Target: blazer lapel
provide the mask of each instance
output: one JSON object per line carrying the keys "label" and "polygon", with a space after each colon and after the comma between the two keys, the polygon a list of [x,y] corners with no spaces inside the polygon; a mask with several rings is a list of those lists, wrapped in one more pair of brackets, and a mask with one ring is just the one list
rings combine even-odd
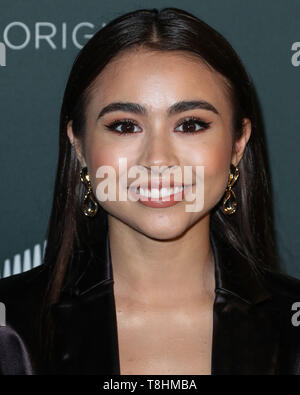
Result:
{"label": "blazer lapel", "polygon": [[211,234],[211,242],[215,258],[216,295],[214,305],[214,309],[212,361],[212,375],[235,375],[276,374],[280,332],[281,313],[272,302],[271,294],[264,288],[261,276],[252,270],[247,260],[231,247],[225,245],[219,236]]}
{"label": "blazer lapel", "polygon": [[87,253],[79,254],[79,267],[84,265],[86,269],[76,282],[70,282],[63,292],[59,302],[52,306],[51,311],[55,327],[54,346],[55,353],[53,362],[55,372],[63,374],[120,374],[118,340],[115,301],[114,297],[112,271],[109,246],[109,239],[106,235],[93,250],[93,255],[89,257]]}
{"label": "blazer lapel", "polygon": [[[254,275],[246,259],[224,243],[221,237],[211,232],[210,237],[215,260],[216,294],[213,312],[213,333],[211,373],[215,375],[224,374],[274,374],[276,370],[277,352],[278,354],[280,312],[273,306],[270,294],[264,287],[259,277]],[[92,255],[84,251],[78,251],[74,258],[80,267],[85,267],[78,279],[69,281],[63,291],[59,302],[51,307],[55,328],[54,345],[54,372],[69,374],[120,374],[120,364],[113,274],[110,252],[108,232],[105,231],[98,245],[94,246]]]}

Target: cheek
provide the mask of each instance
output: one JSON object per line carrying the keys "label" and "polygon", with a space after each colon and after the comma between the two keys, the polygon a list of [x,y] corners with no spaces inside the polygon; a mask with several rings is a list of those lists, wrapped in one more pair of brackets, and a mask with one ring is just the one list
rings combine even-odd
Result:
{"label": "cheek", "polygon": [[222,197],[225,191],[227,185],[229,168],[231,159],[231,148],[229,144],[224,143],[224,139],[223,141],[204,144],[199,149],[192,152],[190,157],[193,161],[194,166],[195,164],[204,166],[204,193],[205,201],[204,201],[206,208],[214,206]]}
{"label": "cheek", "polygon": [[208,202],[216,203],[220,200],[223,195],[225,191],[228,179],[228,172],[230,164],[230,154],[224,151],[224,148],[216,151],[214,156],[210,156],[207,160],[206,166],[204,171],[205,173],[205,183],[206,193],[205,195]]}
{"label": "cheek", "polygon": [[[112,147],[110,147],[101,140],[94,137],[89,136],[85,142],[85,158],[90,178],[93,191],[96,198],[98,200],[97,189],[100,183],[107,178],[107,174],[104,174],[103,177],[99,177],[99,172],[97,177],[98,170],[104,166],[108,166],[113,168],[115,172],[117,168],[117,156]],[[99,203],[104,207],[103,202]]]}
{"label": "cheek", "polygon": [[[96,177],[98,169],[101,167],[109,167],[114,176],[110,180],[109,182],[111,190],[115,190],[117,194],[115,198],[118,198],[118,193],[119,185],[118,181],[122,174],[127,175],[127,168],[136,164],[134,160],[137,154],[132,152],[132,146],[124,141],[119,142],[113,141],[105,141],[105,139],[97,138],[92,139],[90,138],[86,145],[85,156],[94,193],[97,197],[97,188],[102,181],[108,178],[108,174],[104,171],[102,177]],[[102,204],[106,207],[106,202]],[[127,179],[127,177],[121,179],[123,180]],[[116,185],[114,182],[116,179]]]}
{"label": "cheek", "polygon": [[85,156],[88,167],[91,171],[96,169],[100,166],[112,166],[117,169],[119,165],[119,158],[126,158],[128,163],[137,157],[138,147],[136,143],[132,143],[129,138],[126,137],[113,135],[96,129],[88,132],[85,143]]}
{"label": "cheek", "polygon": [[[115,169],[117,175],[118,173],[118,168],[119,158],[122,157],[122,152],[119,147],[115,144],[111,144],[100,139],[90,139],[86,145],[86,160],[90,175],[93,181],[96,179],[96,174],[99,167],[106,166],[110,166]],[[124,156],[127,155],[123,151]]]}

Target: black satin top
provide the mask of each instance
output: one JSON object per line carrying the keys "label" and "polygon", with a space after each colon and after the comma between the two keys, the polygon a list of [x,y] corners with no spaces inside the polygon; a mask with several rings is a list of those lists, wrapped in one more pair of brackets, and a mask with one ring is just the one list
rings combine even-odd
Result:
{"label": "black satin top", "polygon": [[13,328],[12,329],[9,325],[5,326],[0,326],[0,375],[32,375],[32,365],[30,361],[29,356],[23,341]]}
{"label": "black satin top", "polygon": [[[120,367],[113,273],[110,253],[108,232],[91,251],[77,250],[74,254],[71,269],[66,279],[59,302],[52,306],[50,311],[55,327],[53,365],[45,367],[37,350],[37,338],[40,316],[41,302],[49,277],[50,268],[44,264],[26,272],[0,280],[0,301],[6,304],[7,323],[14,329],[28,351],[33,369],[35,374],[120,374]],[[297,312],[291,308],[295,302],[300,302],[300,280],[285,275],[263,270],[261,274],[254,274],[247,260],[224,242],[221,237],[211,232],[210,239],[215,261],[215,298],[213,310],[213,335],[211,369],[212,375],[253,374],[273,375],[284,374],[300,374],[300,327],[292,316]],[[12,366],[7,356],[18,362],[15,372],[10,368],[3,372],[9,374],[18,373],[24,360],[22,354],[13,349],[11,342],[2,342],[0,333],[0,344],[5,347],[5,364]],[[31,369],[24,366],[24,374]]]}

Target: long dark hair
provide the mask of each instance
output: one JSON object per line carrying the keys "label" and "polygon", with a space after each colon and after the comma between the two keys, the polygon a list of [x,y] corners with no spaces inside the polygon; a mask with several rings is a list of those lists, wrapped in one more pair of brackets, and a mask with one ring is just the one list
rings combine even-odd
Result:
{"label": "long dark hair", "polygon": [[110,61],[124,50],[141,47],[154,51],[184,51],[197,56],[227,79],[233,107],[232,132],[235,140],[241,136],[243,116],[252,120],[252,132],[239,165],[240,176],[234,188],[236,193],[238,204],[237,212],[230,217],[222,211],[222,200],[218,203],[211,213],[211,228],[223,237],[223,239],[247,259],[254,270],[264,267],[277,268],[277,256],[274,231],[270,179],[265,142],[260,112],[252,82],[234,49],[223,36],[197,17],[183,10],[175,8],[142,9],[127,13],[113,20],[95,34],[79,53],[74,62],[65,90],[60,117],[59,156],[52,209],[47,234],[47,245],[43,262],[51,268],[51,280],[45,296],[45,307],[58,300],[67,271],[73,269],[70,265],[75,248],[90,248],[99,234],[95,229],[99,229],[106,220],[107,213],[101,208],[96,217],[88,218],[83,215],[80,207],[83,197],[84,191],[80,182],[80,165],[67,136],[67,122],[72,120],[73,130],[76,137],[83,138],[85,131],[85,111],[89,97],[89,89],[93,81]]}

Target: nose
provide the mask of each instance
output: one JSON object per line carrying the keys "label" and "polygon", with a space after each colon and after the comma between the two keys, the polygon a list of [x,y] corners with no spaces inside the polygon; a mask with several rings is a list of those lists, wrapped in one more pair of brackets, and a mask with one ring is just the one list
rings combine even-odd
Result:
{"label": "nose", "polygon": [[[153,166],[157,166],[166,168],[170,168],[174,166],[179,166],[179,159],[177,155],[177,151],[171,136],[169,132],[160,127],[151,129],[144,140],[140,158],[140,163],[141,165],[150,169]],[[155,169],[152,170],[155,172]]]}

